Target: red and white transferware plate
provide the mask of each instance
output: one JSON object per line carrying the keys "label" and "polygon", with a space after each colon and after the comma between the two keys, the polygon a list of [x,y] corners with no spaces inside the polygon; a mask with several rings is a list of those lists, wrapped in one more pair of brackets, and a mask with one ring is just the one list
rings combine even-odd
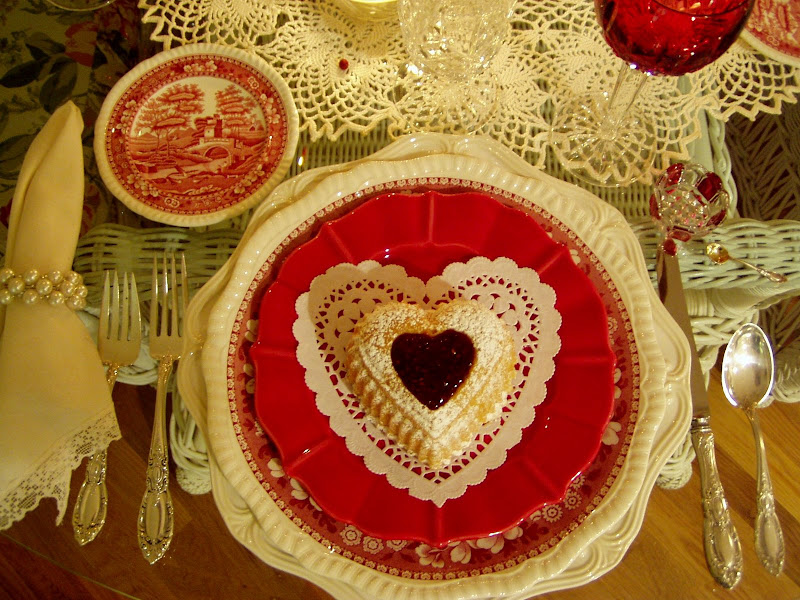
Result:
{"label": "red and white transferware plate", "polygon": [[[532,509],[525,493],[510,491],[494,493],[489,481],[475,488],[480,498],[476,504],[456,506],[447,517],[449,528],[466,521],[473,531],[486,533],[471,539],[454,540],[444,547],[402,537],[378,537],[326,512],[300,481],[286,474],[280,452],[257,418],[257,412],[264,421],[273,418],[257,406],[252,349],[257,333],[275,328],[270,342],[275,348],[284,344],[284,363],[280,376],[261,385],[270,388],[278,407],[274,416],[288,430],[305,437],[305,429],[325,435],[325,423],[308,422],[325,420],[315,409],[314,401],[297,397],[303,390],[303,370],[295,356],[291,322],[285,311],[294,312],[294,302],[306,284],[272,286],[286,258],[324,224],[374,196],[389,191],[420,191],[438,187],[435,179],[394,181],[344,197],[318,212],[285,235],[254,276],[239,306],[233,309],[236,316],[227,348],[227,392],[230,414],[240,451],[261,487],[285,516],[324,547],[358,564],[406,579],[465,578],[504,570],[551,550],[586,520],[604,502],[625,463],[639,415],[640,357],[637,342],[633,337],[631,317],[609,273],[589,247],[556,217],[526,199],[468,179],[442,178],[448,192],[478,191],[524,213],[556,244],[567,248],[572,266],[564,264],[545,273],[559,290],[572,287],[599,296],[599,327],[609,339],[616,366],[611,374],[611,417],[606,428],[588,427],[600,447],[553,502]],[[576,468],[560,461],[559,452],[569,453],[568,441],[585,432],[582,427],[574,428],[574,404],[557,428],[561,441],[542,435],[549,422],[545,416],[538,417],[531,429],[531,440],[515,449],[521,461],[533,446],[539,454],[535,458],[543,469]],[[483,236],[477,245],[489,254],[519,248],[518,252],[529,252],[524,264],[539,252],[506,236]],[[370,480],[362,465],[354,470],[339,469],[327,479],[329,486],[363,490],[363,480]],[[581,403],[583,375],[574,373],[559,380],[557,396]],[[523,521],[492,532],[484,520],[497,511],[506,521],[511,514],[528,514]],[[353,492],[353,504],[365,516],[376,512],[398,516],[400,510],[393,504],[379,508],[359,502]],[[416,253],[422,261],[426,253],[416,243],[401,249],[411,255]],[[563,300],[583,305],[585,301],[580,293],[565,293]],[[561,333],[580,347],[579,333],[566,331],[563,323]],[[471,254],[479,251],[457,242],[448,248]],[[323,272],[330,264],[315,264],[299,270]],[[575,274],[572,265],[582,273],[578,284],[569,281]],[[512,470],[496,469],[498,477],[509,477]],[[274,303],[277,310],[262,310],[263,302]],[[557,422],[558,403],[551,404],[552,415]],[[340,454],[350,464],[361,459]],[[331,256],[326,261],[340,262],[341,257]],[[372,237],[378,238],[382,234],[376,229]],[[572,323],[580,328],[580,318]]]}
{"label": "red and white transferware plate", "polygon": [[[349,202],[345,216],[326,222],[313,238],[299,246],[284,260],[275,280],[265,287],[260,306],[258,340],[251,353],[256,372],[255,409],[261,425],[278,448],[286,474],[301,482],[325,513],[377,538],[414,540],[440,548],[451,542],[483,538],[513,528],[539,508],[562,502],[574,478],[587,467],[599,449],[613,407],[615,358],[610,349],[607,312],[589,277],[572,258],[580,246],[571,240],[554,241],[551,223],[543,219],[546,230],[532,215],[489,194],[451,190],[433,191],[430,185],[422,193],[386,193]],[[292,327],[297,319],[296,301],[316,277],[338,263],[370,260],[402,266],[408,275],[427,281],[452,263],[464,263],[476,256],[511,259],[520,267],[532,268],[556,293],[556,308],[562,319],[559,335],[562,345],[555,358],[555,373],[547,383],[547,398],[536,407],[534,423],[524,429],[521,441],[507,450],[505,462],[463,493],[440,506],[391,485],[386,475],[373,473],[334,431],[316,404],[315,393],[307,387],[305,370],[287,349],[292,346]],[[498,442],[496,437],[517,411],[530,412],[535,408],[519,394],[506,406],[500,425],[493,424],[478,433],[478,442],[458,461],[459,469],[418,474],[436,480],[470,476],[475,458]],[[396,458],[397,448],[388,438],[364,431],[364,442]],[[340,400],[355,420],[363,417],[356,398],[351,393]],[[332,357],[332,377],[344,378],[341,357]],[[319,340],[321,357],[332,353],[328,343]],[[491,310],[506,311],[505,301]],[[405,467],[414,472],[413,460]]]}
{"label": "red and white transferware plate", "polygon": [[752,11],[742,35],[745,41],[767,56],[779,62],[796,66],[800,66],[800,0],[756,0]]}
{"label": "red and white transferware plate", "polygon": [[163,52],[139,64],[114,86],[104,101],[95,128],[95,153],[102,178],[113,194],[135,212],[149,219],[167,224],[190,227],[212,224],[237,215],[258,203],[283,179],[294,156],[298,135],[298,117],[290,91],[280,76],[261,58],[238,49],[209,44],[191,44]]}
{"label": "red and white transferware plate", "polygon": [[[273,198],[293,200],[273,215],[264,203],[252,220],[234,257],[194,298],[186,317],[191,339],[204,341],[187,352],[177,379],[194,415],[208,424],[215,499],[233,535],[265,562],[313,581],[339,599],[455,600],[503,597],[521,598],[587,583],[617,565],[638,532],[651,489],[663,463],[684,439],[691,413],[688,389],[688,343],[658,300],[648,278],[640,244],[620,214],[584,190],[546,176],[497,142],[487,139],[425,134],[398,140],[364,164],[304,173],[278,187]],[[350,203],[376,194],[441,185],[503,196],[504,203],[529,209],[534,219],[558,244],[566,244],[578,268],[587,275],[606,310],[611,347],[617,360],[612,415],[594,460],[571,484],[562,501],[541,508],[515,527],[483,538],[452,542],[442,549],[411,540],[378,538],[327,514],[298,480],[287,475],[277,449],[255,416],[255,378],[251,351],[259,328],[260,305],[284,258]]]}

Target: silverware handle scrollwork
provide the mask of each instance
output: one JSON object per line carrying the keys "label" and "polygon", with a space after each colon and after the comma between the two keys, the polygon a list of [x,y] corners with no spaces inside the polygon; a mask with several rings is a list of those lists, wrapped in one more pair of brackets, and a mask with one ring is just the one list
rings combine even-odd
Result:
{"label": "silverware handle scrollwork", "polygon": [[106,451],[102,450],[90,456],[87,464],[85,477],[78,494],[73,513],[73,531],[75,539],[80,545],[84,545],[94,540],[100,532],[105,522],[107,514],[107,487],[105,481],[105,476],[107,465],[107,456]]}
{"label": "silverware handle scrollwork", "polygon": [[168,487],[169,479],[169,460],[167,446],[166,413],[166,402],[167,384],[174,362],[170,359],[165,359],[159,365],[155,412],[147,472],[146,488],[140,508],[138,520],[138,538],[140,547],[145,558],[151,565],[163,557],[169,546],[173,536],[173,507]]}
{"label": "silverware handle scrollwork", "polygon": [[707,419],[694,419],[690,433],[697,457],[700,477],[701,495],[704,517],[704,543],[707,562],[712,576],[726,588],[731,588],[737,584],[741,578],[743,561],[739,538],[732,520],[729,509],[720,480],[715,458],[714,437]]}
{"label": "silverware handle scrollwork", "polygon": [[[107,452],[103,450],[90,456],[87,463],[85,478],[78,493],[73,512],[73,528],[74,538],[80,545],[84,545],[94,540],[103,528],[107,514],[108,495],[106,482],[107,460]],[[111,364],[106,373],[106,377],[109,389],[113,390],[116,380],[119,366]]]}
{"label": "silverware handle scrollwork", "polygon": [[763,566],[772,574],[776,576],[782,572],[784,564],[785,552],[782,530],[776,511],[773,491],[767,463],[765,447],[756,410],[748,410],[755,440],[757,459],[757,513],[755,523],[755,545],[756,553]]}

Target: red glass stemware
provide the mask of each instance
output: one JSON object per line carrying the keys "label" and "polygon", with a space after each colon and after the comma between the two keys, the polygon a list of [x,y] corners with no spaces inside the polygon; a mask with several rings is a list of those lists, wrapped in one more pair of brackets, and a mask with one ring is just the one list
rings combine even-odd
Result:
{"label": "red glass stemware", "polygon": [[561,107],[554,122],[551,145],[556,156],[567,169],[579,178],[592,183],[611,186],[623,185],[648,177],[657,151],[655,125],[637,117],[633,105],[649,75],[681,75],[695,71],[717,60],[736,39],[747,21],[755,0],[595,0],[596,14],[606,41],[617,56],[624,60],[612,93],[577,98]]}
{"label": "red glass stemware", "polygon": [[753,2],[749,0],[595,0],[595,9],[607,43],[617,55],[631,65],[646,73],[677,76],[698,70],[719,58],[731,45],[739,35],[753,6]]}

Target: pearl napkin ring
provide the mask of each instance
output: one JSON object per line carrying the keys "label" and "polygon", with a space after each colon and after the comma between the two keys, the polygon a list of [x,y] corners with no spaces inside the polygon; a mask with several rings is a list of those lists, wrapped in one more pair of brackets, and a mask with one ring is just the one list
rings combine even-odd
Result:
{"label": "pearl napkin ring", "polygon": [[10,267],[1,267],[0,272],[0,304],[7,305],[17,298],[21,299],[25,304],[32,305],[44,300],[53,306],[64,305],[73,310],[80,310],[86,307],[87,289],[80,274],[74,271],[69,271],[65,273],[55,270],[43,275],[37,269],[29,269],[20,275],[15,273]]}

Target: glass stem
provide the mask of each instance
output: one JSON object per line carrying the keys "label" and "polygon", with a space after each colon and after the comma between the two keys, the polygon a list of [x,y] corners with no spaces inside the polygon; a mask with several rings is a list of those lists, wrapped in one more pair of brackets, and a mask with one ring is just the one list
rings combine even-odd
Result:
{"label": "glass stem", "polygon": [[649,74],[633,67],[626,63],[621,68],[618,74],[614,88],[608,102],[606,114],[603,124],[603,128],[607,128],[610,132],[618,129],[623,120],[629,113],[641,90],[649,78]]}

